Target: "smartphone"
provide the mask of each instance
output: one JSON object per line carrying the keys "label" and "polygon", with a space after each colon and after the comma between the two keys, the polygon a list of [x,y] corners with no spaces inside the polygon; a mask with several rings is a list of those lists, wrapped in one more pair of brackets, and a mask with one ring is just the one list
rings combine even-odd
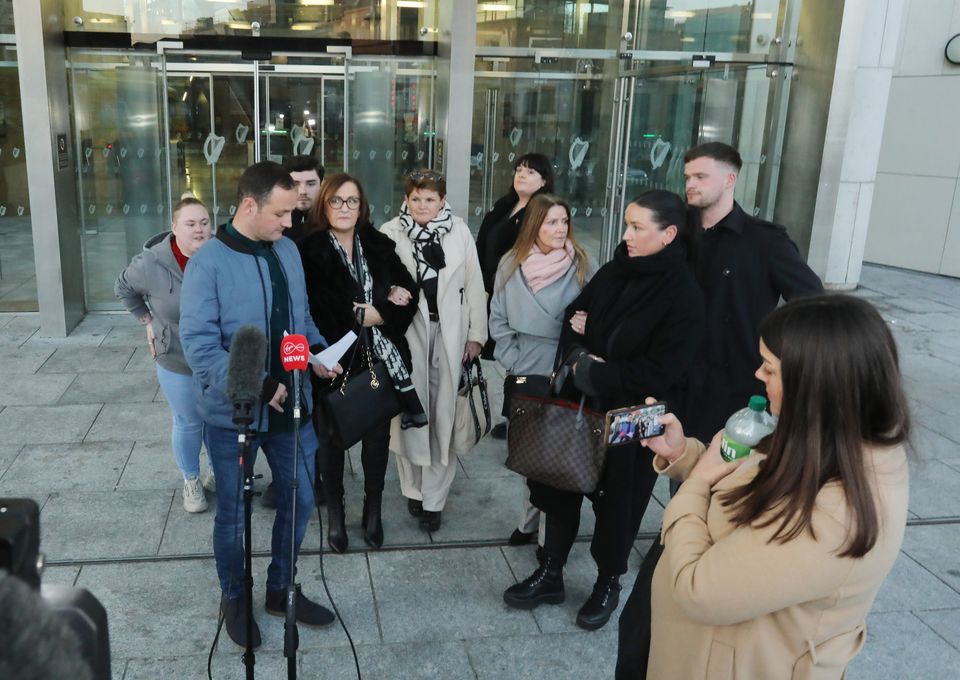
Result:
{"label": "smartphone", "polygon": [[653,404],[633,406],[612,410],[607,413],[604,437],[607,446],[615,446],[661,435],[664,431],[664,427],[659,417],[667,412],[667,404],[661,401]]}

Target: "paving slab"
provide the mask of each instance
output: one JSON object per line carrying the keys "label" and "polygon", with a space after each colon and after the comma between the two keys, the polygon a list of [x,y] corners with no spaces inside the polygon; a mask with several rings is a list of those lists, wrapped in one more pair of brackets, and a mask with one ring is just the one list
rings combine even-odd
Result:
{"label": "paving slab", "polygon": [[[369,645],[359,645],[357,651],[361,675],[364,680],[396,680],[402,678],[422,680],[475,680],[476,676],[468,657],[465,644],[461,642],[442,643],[416,643]],[[301,662],[305,678],[323,678],[327,680],[355,680],[357,676],[353,658],[348,648],[320,652],[305,652]]]}
{"label": "paving slab", "polygon": [[39,325],[31,326],[27,326],[17,325],[12,322],[7,322],[0,330],[0,347],[5,349],[18,347],[22,345],[36,333],[39,329]]}
{"label": "paving slab", "polygon": [[[69,586],[74,586],[83,567],[72,565],[70,566],[51,566],[45,567],[41,577],[41,581],[44,585],[48,583]],[[43,552],[43,546],[41,546],[41,552]]]}
{"label": "paving slab", "polygon": [[112,489],[116,483],[131,451],[131,444],[75,444],[54,444],[26,445],[0,480],[0,494],[86,491]]}
{"label": "paving slab", "polygon": [[122,404],[109,403],[104,405],[84,441],[126,441],[132,439],[138,440],[169,441],[172,419],[171,411],[166,404],[152,402],[148,403]]}
{"label": "paving slab", "polygon": [[[382,502],[382,518],[384,530],[384,547],[430,545],[432,536],[427,532],[420,529],[416,518],[412,517],[407,510],[407,502],[400,492],[398,483],[388,480],[385,485]],[[349,550],[370,550],[363,539],[361,522],[364,493],[361,479],[349,477],[344,480],[345,498],[345,524],[347,529]],[[329,524],[327,511],[324,507],[323,520],[324,524],[322,545],[326,546],[326,535]]]}
{"label": "paving slab", "polygon": [[[33,375],[51,356],[55,350],[51,347],[43,347],[19,348],[7,351],[4,346],[4,350],[0,356],[0,376],[23,375]],[[0,330],[0,338],[5,331]]]}
{"label": "paving slab", "polygon": [[0,482],[1,482],[6,471],[18,455],[23,446],[21,445],[2,444],[0,447]]}
{"label": "paving slab", "polygon": [[144,327],[135,322],[133,325],[113,325],[102,341],[101,346],[106,347],[129,347],[134,348],[146,344],[146,336]]}
{"label": "paving slab", "polygon": [[40,372],[47,373],[93,373],[98,375],[121,372],[133,353],[129,348],[70,346],[59,346],[53,354],[40,368]]}
{"label": "paving slab", "polygon": [[45,375],[41,374],[4,375],[0,387],[0,405],[51,405],[56,404],[75,378],[74,374]]}
{"label": "paving slab", "polygon": [[156,372],[155,362],[147,347],[143,346],[137,346],[126,366],[122,369],[125,373],[136,372]]}
{"label": "paving slab", "polygon": [[928,408],[914,410],[913,414],[915,421],[920,425],[955,443],[960,447],[960,418],[957,417],[957,413],[947,414]]}
{"label": "paving slab", "polygon": [[954,590],[960,593],[960,562],[957,557],[960,553],[960,533],[956,525],[930,525],[928,526],[912,526],[907,528],[902,550],[913,559],[939,578]]}
{"label": "paving slab", "polygon": [[0,414],[0,440],[9,443],[45,443],[78,442],[84,438],[100,411],[101,404],[87,405],[25,406],[7,406]]}
{"label": "paving slab", "polygon": [[911,511],[921,518],[952,517],[960,517],[960,471],[938,460],[925,460],[910,469],[910,486],[909,507]]}
{"label": "paving slab", "polygon": [[49,560],[77,560],[156,555],[172,500],[172,494],[138,491],[107,491],[76,493],[52,493],[41,513],[42,544]]}
{"label": "paving slab", "polygon": [[[119,659],[123,671],[122,680],[159,680],[169,678],[180,680],[207,680],[207,653],[172,657]],[[244,680],[246,671],[242,661],[242,650],[228,640],[220,644],[231,651],[221,651],[215,654],[211,667],[212,676],[218,680]],[[262,652],[258,650],[255,655],[255,672],[257,678],[287,678],[287,661],[281,651]],[[318,677],[307,675],[302,663],[298,662],[298,677],[305,678]]]}
{"label": "paving slab", "polygon": [[960,665],[960,652],[951,646],[913,614],[906,612],[888,612],[869,615],[867,623],[867,641],[864,648],[848,667],[845,679],[850,680],[874,680],[881,678],[894,680],[933,679],[955,677],[955,671]]}
{"label": "paving slab", "polygon": [[953,465],[960,463],[960,443],[953,441],[930,429],[921,425],[915,425],[913,432],[913,445],[919,457],[920,465],[929,460],[938,460]]}
{"label": "paving slab", "polygon": [[953,607],[960,608],[960,594],[950,587],[908,555],[901,552],[890,573],[880,588],[872,609],[874,613],[893,611],[912,611],[916,612]]}
{"label": "paving slab", "polygon": [[60,404],[109,403],[126,404],[152,402],[159,387],[156,374],[128,373],[116,373],[105,376],[98,374],[79,374],[59,400]]}
{"label": "paving slab", "polygon": [[461,477],[455,479],[442,515],[442,525],[438,531],[432,533],[433,542],[447,542],[461,540],[467,537],[471,540],[494,540],[505,541],[516,527],[521,507],[519,488],[513,479],[469,479]]}
{"label": "paving slab", "polygon": [[513,680],[578,680],[584,678],[613,678],[616,663],[617,645],[617,632],[604,629],[600,631],[532,636],[503,637],[468,640],[466,644],[469,657],[479,680],[500,680],[507,677]]}
{"label": "paving slab", "polygon": [[511,573],[499,548],[452,549],[370,553],[368,557],[384,642],[413,642],[448,641],[496,635],[532,634],[537,632],[537,626],[530,612],[511,610],[502,603],[502,590],[511,580]]}
{"label": "paving slab", "polygon": [[960,608],[952,609],[940,609],[936,610],[915,612],[916,616],[932,629],[955,649],[960,650]]}

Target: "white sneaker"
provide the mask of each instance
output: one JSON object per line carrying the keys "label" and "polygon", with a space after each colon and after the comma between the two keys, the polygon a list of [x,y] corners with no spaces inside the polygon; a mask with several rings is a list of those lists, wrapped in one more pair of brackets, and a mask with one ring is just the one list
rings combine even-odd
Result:
{"label": "white sneaker", "polygon": [[200,481],[197,477],[193,477],[184,481],[183,494],[183,504],[185,511],[192,513],[198,513],[206,511],[208,507],[203,488]]}
{"label": "white sneaker", "polygon": [[216,480],[212,469],[208,468],[201,472],[200,479],[202,485],[204,489],[212,493],[216,493]]}

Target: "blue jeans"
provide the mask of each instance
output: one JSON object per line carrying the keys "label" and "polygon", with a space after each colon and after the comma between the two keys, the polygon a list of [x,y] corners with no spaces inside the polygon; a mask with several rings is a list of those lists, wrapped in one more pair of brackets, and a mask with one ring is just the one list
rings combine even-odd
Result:
{"label": "blue jeans", "polygon": [[185,480],[199,476],[200,471],[199,458],[202,442],[203,423],[197,407],[197,400],[194,392],[192,376],[180,374],[166,369],[156,364],[158,381],[171,410],[173,418],[171,441],[175,460]]}
{"label": "blue jeans", "polygon": [[[243,547],[243,472],[238,460],[237,431],[205,424],[204,438],[217,482],[217,505],[213,534],[215,560],[222,591],[230,600],[242,597],[244,570]],[[252,466],[261,447],[265,453],[277,489],[277,508],[272,531],[271,562],[268,568],[266,586],[268,591],[286,589],[291,577],[291,484],[294,462],[294,431],[273,435],[259,435],[252,438],[249,448]],[[311,422],[308,417],[300,429],[301,448],[297,455],[298,477],[295,547],[298,554],[314,506],[313,483],[315,475],[315,454],[318,444]]]}

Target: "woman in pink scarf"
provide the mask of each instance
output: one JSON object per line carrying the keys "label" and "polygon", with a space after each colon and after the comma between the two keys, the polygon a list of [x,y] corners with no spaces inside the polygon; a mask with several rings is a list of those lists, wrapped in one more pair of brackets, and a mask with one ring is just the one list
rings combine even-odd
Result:
{"label": "woman in pink scarf", "polygon": [[[504,388],[503,416],[508,416],[510,395],[516,375],[551,375],[565,309],[578,295],[596,269],[573,236],[569,205],[564,200],[549,194],[538,194],[530,200],[515,244],[499,262],[491,300],[489,324],[490,335],[496,342],[494,356],[507,372]],[[523,479],[523,511],[520,523],[509,539],[510,545],[521,545],[534,541],[540,522],[540,512],[529,503],[529,492]]]}

